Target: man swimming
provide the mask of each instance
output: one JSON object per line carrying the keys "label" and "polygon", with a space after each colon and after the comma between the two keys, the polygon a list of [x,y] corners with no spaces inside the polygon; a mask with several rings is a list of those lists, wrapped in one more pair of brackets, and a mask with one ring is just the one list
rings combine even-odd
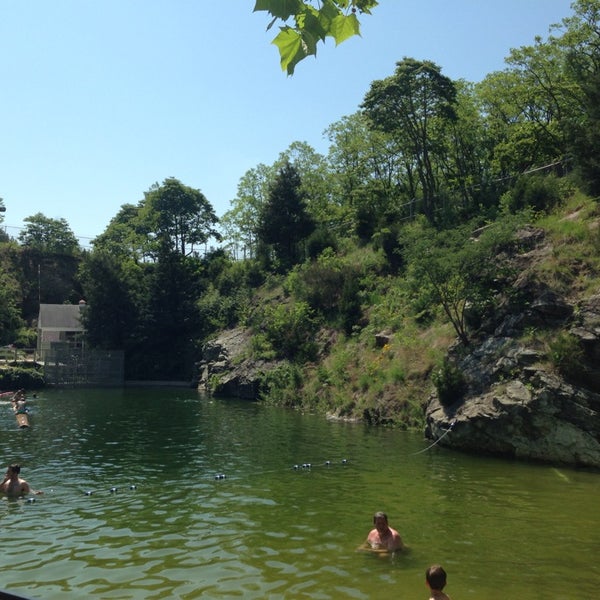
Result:
{"label": "man swimming", "polygon": [[10,465],[9,465],[4,479],[0,485],[0,493],[2,493],[9,497],[13,497],[14,498],[32,493],[35,494],[41,494],[44,492],[32,490],[26,480],[19,477],[21,466],[15,463]]}
{"label": "man swimming", "polygon": [[374,550],[381,550],[390,552],[403,549],[404,545],[398,532],[389,526],[387,515],[383,512],[376,512],[373,517],[373,522],[375,526],[369,533],[365,545]]}

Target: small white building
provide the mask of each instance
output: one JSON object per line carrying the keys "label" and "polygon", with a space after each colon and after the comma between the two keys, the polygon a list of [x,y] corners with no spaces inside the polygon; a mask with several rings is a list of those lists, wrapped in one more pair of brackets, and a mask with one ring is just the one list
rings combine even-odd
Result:
{"label": "small white building", "polygon": [[52,347],[52,343],[62,343],[77,348],[82,348],[83,342],[84,326],[82,320],[82,314],[86,307],[86,303],[82,300],[78,305],[64,304],[40,304],[37,328],[38,333],[37,340],[37,349],[39,360],[44,360],[45,355]]}

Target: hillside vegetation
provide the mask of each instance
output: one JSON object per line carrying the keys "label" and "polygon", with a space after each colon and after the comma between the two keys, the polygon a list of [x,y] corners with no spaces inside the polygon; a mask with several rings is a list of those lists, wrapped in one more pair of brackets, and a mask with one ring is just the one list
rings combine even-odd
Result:
{"label": "hillside vegetation", "polygon": [[[331,417],[362,420],[373,424],[423,428],[426,405],[433,393],[449,405],[461,397],[462,375],[448,360],[448,348],[463,348],[463,354],[492,333],[488,328],[500,306],[511,302],[515,316],[527,307],[527,301],[519,296],[520,285],[539,287],[577,306],[600,292],[600,251],[599,208],[596,201],[577,189],[569,178],[555,179],[540,178],[530,184],[554,190],[552,211],[506,213],[482,227],[470,223],[448,235],[419,222],[406,227],[403,255],[409,257],[401,274],[389,275],[384,253],[369,247],[353,247],[346,253],[321,256],[318,260],[300,265],[284,276],[274,277],[254,292],[244,324],[252,331],[250,348],[240,360],[267,361],[261,389],[261,399],[276,404],[326,413]],[[576,320],[576,316],[558,327],[554,322],[524,329],[522,342],[538,351],[537,360],[550,371],[577,381],[585,363],[582,345],[568,333]],[[337,298],[326,316],[316,310],[318,295],[325,302],[337,297],[345,287],[339,278],[346,268],[351,270],[357,308],[350,328],[339,308],[342,304]],[[544,240],[541,246],[532,251],[531,239]],[[212,389],[220,390],[220,377],[214,376]]]}

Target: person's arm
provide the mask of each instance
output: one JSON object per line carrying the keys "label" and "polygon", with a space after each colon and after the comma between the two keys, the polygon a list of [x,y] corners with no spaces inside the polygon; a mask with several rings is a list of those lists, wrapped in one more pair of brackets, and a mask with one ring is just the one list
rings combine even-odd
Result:
{"label": "person's arm", "polygon": [[367,537],[364,541],[357,549],[358,550],[370,550],[372,549],[372,545],[371,541],[372,531],[370,531]]}
{"label": "person's arm", "polygon": [[24,494],[29,494],[40,495],[44,493],[43,491],[39,490],[33,490],[30,486],[26,481],[23,481],[22,484],[21,489],[21,493]]}
{"label": "person's arm", "polygon": [[391,550],[395,551],[396,550],[400,550],[404,549],[404,545],[400,536],[396,531],[393,535],[392,542],[392,546]]}

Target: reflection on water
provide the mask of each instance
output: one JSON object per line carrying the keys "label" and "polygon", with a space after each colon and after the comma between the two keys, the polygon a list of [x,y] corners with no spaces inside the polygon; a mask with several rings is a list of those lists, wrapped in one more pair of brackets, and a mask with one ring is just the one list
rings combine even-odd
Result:
{"label": "reflection on water", "polygon": [[[18,431],[9,405],[0,404],[0,446],[4,462],[20,461],[29,484],[46,492],[34,502],[1,500],[0,511],[3,540],[1,588],[36,599],[271,598],[425,598],[424,570],[435,561],[443,564],[449,574],[448,593],[455,598],[591,598],[600,584],[598,520],[599,474],[466,456],[435,447],[419,454],[428,444],[417,434],[327,421],[319,417],[243,402],[206,399],[189,390],[72,390],[45,392],[32,401],[32,429]],[[411,550],[396,556],[379,556],[355,551],[366,537],[375,510],[384,510]]]}

